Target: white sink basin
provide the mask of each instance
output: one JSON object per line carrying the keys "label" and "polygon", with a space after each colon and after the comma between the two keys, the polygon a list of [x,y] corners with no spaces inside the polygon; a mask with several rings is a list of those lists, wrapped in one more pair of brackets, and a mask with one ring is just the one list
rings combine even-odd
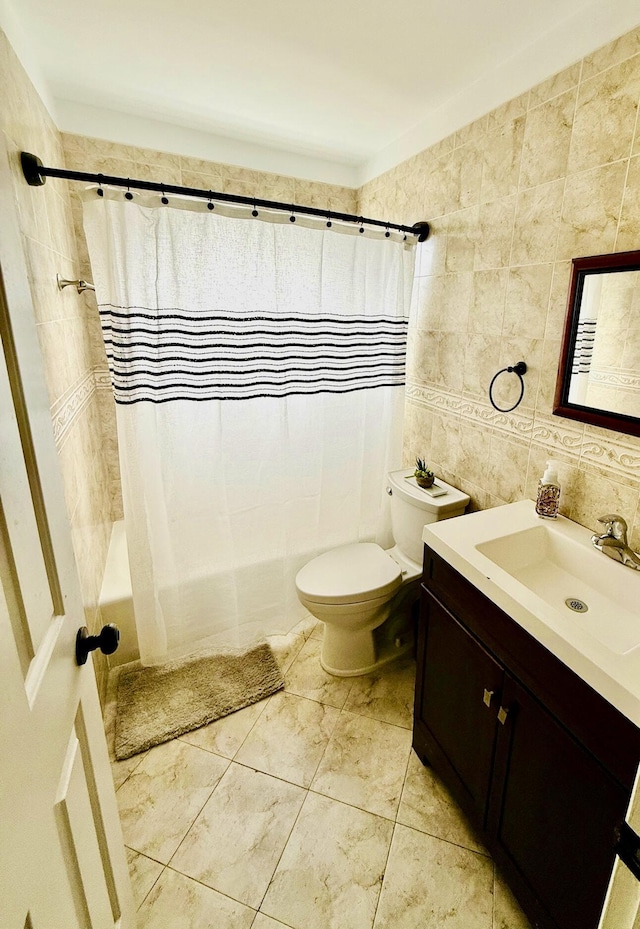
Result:
{"label": "white sink basin", "polygon": [[476,549],[541,598],[562,615],[567,623],[573,623],[591,635],[607,648],[618,654],[626,654],[640,645],[640,621],[639,610],[640,584],[635,572],[615,562],[593,548],[586,551],[579,542],[562,531],[562,524],[541,523],[537,526],[501,536],[477,545]]}
{"label": "white sink basin", "polygon": [[[640,726],[640,573],[614,561],[595,549],[591,542],[592,531],[563,517],[551,521],[537,517],[532,500],[515,503],[424,526],[423,540],[497,605],[636,724]],[[586,611],[576,612],[566,601],[576,606],[581,601]]]}

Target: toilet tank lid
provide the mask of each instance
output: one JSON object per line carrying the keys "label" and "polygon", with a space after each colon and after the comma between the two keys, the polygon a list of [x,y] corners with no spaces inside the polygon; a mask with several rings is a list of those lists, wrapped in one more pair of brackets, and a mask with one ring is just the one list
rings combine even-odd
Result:
{"label": "toilet tank lid", "polygon": [[296,585],[298,591],[311,601],[323,603],[352,603],[374,599],[394,592],[401,585],[401,570],[397,563],[376,543],[355,543],[338,547],[318,556],[305,565],[297,574]]}
{"label": "toilet tank lid", "polygon": [[420,488],[415,481],[413,468],[406,468],[389,472],[387,478],[394,494],[397,493],[402,498],[423,510],[436,514],[436,518],[441,518],[455,512],[462,512],[470,500],[469,496],[436,476],[434,484],[447,492],[439,496],[430,496],[427,490]]}

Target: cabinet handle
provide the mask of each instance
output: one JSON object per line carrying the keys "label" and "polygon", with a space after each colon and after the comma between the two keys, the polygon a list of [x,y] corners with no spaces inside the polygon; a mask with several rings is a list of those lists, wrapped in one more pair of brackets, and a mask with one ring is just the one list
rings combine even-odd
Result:
{"label": "cabinet handle", "polygon": [[494,694],[494,690],[489,690],[485,688],[484,690],[483,699],[484,704],[488,707],[492,706],[491,705],[492,698]]}
{"label": "cabinet handle", "polygon": [[507,719],[509,709],[501,706],[498,712],[497,717],[500,724],[504,725]]}

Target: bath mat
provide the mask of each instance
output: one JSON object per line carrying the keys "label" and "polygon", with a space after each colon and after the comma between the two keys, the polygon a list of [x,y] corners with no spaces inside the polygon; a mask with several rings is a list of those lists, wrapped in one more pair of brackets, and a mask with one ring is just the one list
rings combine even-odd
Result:
{"label": "bath mat", "polygon": [[155,667],[137,667],[132,670],[122,670],[118,678],[115,735],[115,757],[122,760],[259,701],[282,688],[284,684],[281,672],[270,646],[265,642],[242,652],[202,652]]}

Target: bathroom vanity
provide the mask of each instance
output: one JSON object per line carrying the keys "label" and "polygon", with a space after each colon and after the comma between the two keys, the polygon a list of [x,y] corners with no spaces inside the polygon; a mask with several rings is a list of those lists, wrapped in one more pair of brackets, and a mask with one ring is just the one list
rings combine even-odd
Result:
{"label": "bathroom vanity", "polygon": [[[425,530],[424,568],[417,652],[417,673],[413,746],[418,756],[436,770],[470,818],[534,926],[543,929],[596,929],[613,865],[617,826],[623,821],[640,756],[639,694],[621,685],[615,663],[634,661],[628,673],[637,675],[636,658],[623,639],[615,639],[610,659],[604,654],[609,649],[582,628],[580,617],[564,616],[551,598],[540,595],[532,564],[537,558],[542,576],[547,571],[551,588],[569,584],[567,596],[583,596],[597,613],[597,590],[571,571],[571,557],[586,560],[585,577],[595,570],[624,567],[592,562],[588,531],[565,519],[559,527],[569,541],[554,553],[553,529],[541,528],[530,501],[462,517]],[[504,559],[490,547],[497,539],[506,538]],[[565,548],[570,554],[568,566],[557,567]]]}

